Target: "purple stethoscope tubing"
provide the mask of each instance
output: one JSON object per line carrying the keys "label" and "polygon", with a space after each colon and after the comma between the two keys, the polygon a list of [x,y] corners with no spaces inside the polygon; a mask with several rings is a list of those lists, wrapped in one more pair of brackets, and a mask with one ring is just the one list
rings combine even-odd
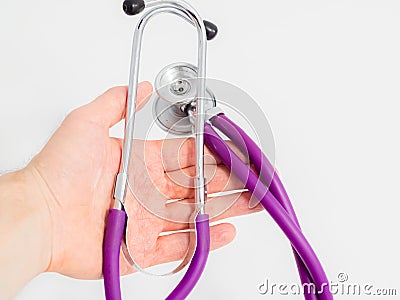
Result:
{"label": "purple stethoscope tubing", "polygon": [[[121,295],[120,280],[120,249],[123,236],[125,230],[126,218],[126,214],[124,210],[110,209],[107,217],[103,248],[103,271],[105,294],[107,300],[118,300],[122,299]],[[186,273],[179,283],[166,299],[171,300],[185,299],[193,289],[200,277],[205,267],[210,249],[210,241],[209,218],[208,214],[197,214],[195,221],[196,231],[196,249]]]}
{"label": "purple stethoscope tubing", "polygon": [[209,219],[209,215],[205,214],[198,214],[196,217],[196,248],[190,264],[184,276],[175,288],[169,295],[165,300],[185,299],[193,289],[197,283],[200,277],[204,270],[208,257],[210,249],[210,236]]}
{"label": "purple stethoscope tubing", "polygon": [[[317,299],[326,300],[331,300],[333,297],[329,289],[329,282],[321,264],[311,246],[301,231],[298,225],[272,193],[258,178],[258,176],[231,150],[220,136],[215,131],[210,124],[205,124],[204,139],[205,143],[213,153],[217,155],[221,160],[255,197],[259,199],[262,205],[279,226],[288,238],[304,264],[316,287],[316,291],[321,291],[318,295]],[[226,127],[225,133],[229,136],[233,136],[235,131],[241,135],[241,140],[248,143],[246,147],[250,157],[266,157],[260,154],[261,150],[256,146],[254,142],[249,142],[250,138],[246,135],[242,137],[243,130],[237,131],[236,124],[235,127]],[[220,122],[230,119],[219,115],[213,118],[211,122],[216,126],[222,127]],[[277,182],[275,187],[278,187]]]}
{"label": "purple stethoscope tubing", "polygon": [[[291,203],[281,182],[273,167],[254,141],[239,127],[223,114],[219,114],[211,119],[212,124],[231,139],[241,150],[248,153],[250,160],[262,178],[263,183],[258,177],[227,145],[224,141],[209,124],[205,124],[204,139],[205,143],[238,178],[245,184],[246,188],[260,200],[263,207],[267,210],[289,239],[293,247],[302,282],[314,282],[318,292],[322,286],[324,291],[317,295],[310,292],[305,294],[305,299],[314,299],[329,300],[333,298],[329,290],[328,280],[322,266],[313,250],[301,231]],[[123,210],[110,209],[107,220],[104,244],[104,250],[103,270],[105,286],[106,300],[121,300],[121,294],[119,276],[119,256],[121,243],[125,228],[126,214]],[[196,250],[186,273],[179,283],[166,299],[185,299],[197,283],[204,269],[210,248],[209,217],[205,214],[197,214],[196,219]],[[272,172],[269,191],[264,184]]]}
{"label": "purple stethoscope tubing", "polygon": [[[255,168],[260,174],[262,181],[257,176],[227,145],[224,141],[209,124],[205,124],[205,143],[238,178],[245,184],[246,188],[260,200],[263,207],[267,210],[289,239],[293,247],[302,282],[314,282],[318,292],[322,286],[324,291],[318,295],[305,291],[305,299],[312,299],[329,300],[333,298],[329,290],[328,281],[322,266],[313,250],[301,231],[291,203],[281,182],[272,165],[252,139],[239,127],[223,114],[219,114],[210,120],[212,124],[232,140],[243,152],[247,152]],[[121,243],[125,228],[126,214],[123,210],[110,209],[105,233],[103,271],[104,275],[106,299],[111,300],[120,300],[121,296],[119,276],[119,256]],[[197,243],[195,252],[188,269],[181,281],[166,299],[185,299],[197,283],[204,269],[210,248],[209,217],[205,214],[197,214],[196,219],[196,239]],[[272,172],[269,191],[264,184]]]}
{"label": "purple stethoscope tubing", "polygon": [[[280,179],[273,166],[265,155],[258,146],[246,133],[243,129],[238,126],[224,114],[221,113],[210,119],[211,124],[213,125],[229,138],[245,155],[248,155],[251,162],[259,173],[260,179],[267,185],[269,185],[269,189],[286,211],[290,217],[300,229],[300,225],[288,195]],[[302,284],[312,283],[312,279],[307,269],[299,255],[294,248],[293,250],[296,263]],[[308,289],[304,289],[304,295],[306,300],[314,300],[318,299],[317,295],[313,293]]]}
{"label": "purple stethoscope tubing", "polygon": [[106,226],[103,245],[103,274],[106,300],[121,300],[120,277],[120,248],[125,229],[126,219],[126,214],[124,210],[110,209],[106,221]]}

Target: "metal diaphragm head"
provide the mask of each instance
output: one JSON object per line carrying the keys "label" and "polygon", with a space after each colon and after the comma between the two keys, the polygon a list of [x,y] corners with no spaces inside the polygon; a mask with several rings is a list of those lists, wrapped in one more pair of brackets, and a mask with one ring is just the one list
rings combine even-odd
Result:
{"label": "metal diaphragm head", "polygon": [[[178,135],[184,135],[191,134],[193,130],[193,114],[196,108],[197,84],[198,84],[197,71],[197,67],[187,63],[174,63],[163,68],[156,77],[154,86],[156,92],[154,102],[153,111],[157,124],[165,131]],[[206,89],[206,98],[202,99],[205,105],[205,111],[216,106],[216,100],[214,94],[208,89]]]}

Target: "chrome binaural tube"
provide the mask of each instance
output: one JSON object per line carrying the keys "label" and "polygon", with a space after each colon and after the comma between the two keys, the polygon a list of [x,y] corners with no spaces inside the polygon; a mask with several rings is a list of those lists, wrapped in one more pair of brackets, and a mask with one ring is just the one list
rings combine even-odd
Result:
{"label": "chrome binaural tube", "polygon": [[204,208],[206,197],[204,171],[204,140],[203,136],[205,117],[204,101],[206,97],[206,85],[205,81],[206,71],[207,39],[206,29],[203,21],[195,9],[184,1],[179,1],[157,0],[155,1],[147,1],[144,6],[153,8],[142,16],[135,28],[133,39],[130,74],[128,89],[124,144],[119,174],[117,176],[114,193],[115,205],[115,209],[121,209],[125,201],[130,157],[134,128],[138,82],[141,47],[143,31],[149,20],[154,16],[163,13],[170,13],[178,16],[184,19],[196,27],[198,35],[198,76],[197,85],[196,108],[196,115],[194,127],[194,132],[196,143],[196,167],[195,190],[195,200],[200,213],[204,213]]}

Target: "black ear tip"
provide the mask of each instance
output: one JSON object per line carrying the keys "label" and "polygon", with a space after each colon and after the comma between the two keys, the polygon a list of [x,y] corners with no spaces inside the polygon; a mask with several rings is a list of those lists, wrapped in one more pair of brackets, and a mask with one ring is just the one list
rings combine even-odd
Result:
{"label": "black ear tip", "polygon": [[204,20],[205,29],[206,29],[207,40],[212,40],[217,35],[218,31],[218,27],[216,25],[209,21]]}
{"label": "black ear tip", "polygon": [[125,0],[123,3],[123,8],[124,12],[128,15],[134,15],[138,14],[144,10],[145,6],[144,0]]}

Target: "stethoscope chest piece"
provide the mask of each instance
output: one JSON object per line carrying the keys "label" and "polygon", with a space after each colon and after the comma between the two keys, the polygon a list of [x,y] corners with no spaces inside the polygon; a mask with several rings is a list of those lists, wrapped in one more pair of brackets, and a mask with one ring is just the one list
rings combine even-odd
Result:
{"label": "stethoscope chest piece", "polygon": [[[187,63],[175,63],[167,66],[160,71],[155,80],[154,88],[155,88],[153,111],[156,122],[162,129],[176,135],[186,135],[193,133],[193,114],[196,109],[196,102],[197,88],[199,81],[197,74],[197,67]],[[203,99],[205,111],[216,106],[216,100],[214,94],[208,89],[206,89],[206,97]]]}

